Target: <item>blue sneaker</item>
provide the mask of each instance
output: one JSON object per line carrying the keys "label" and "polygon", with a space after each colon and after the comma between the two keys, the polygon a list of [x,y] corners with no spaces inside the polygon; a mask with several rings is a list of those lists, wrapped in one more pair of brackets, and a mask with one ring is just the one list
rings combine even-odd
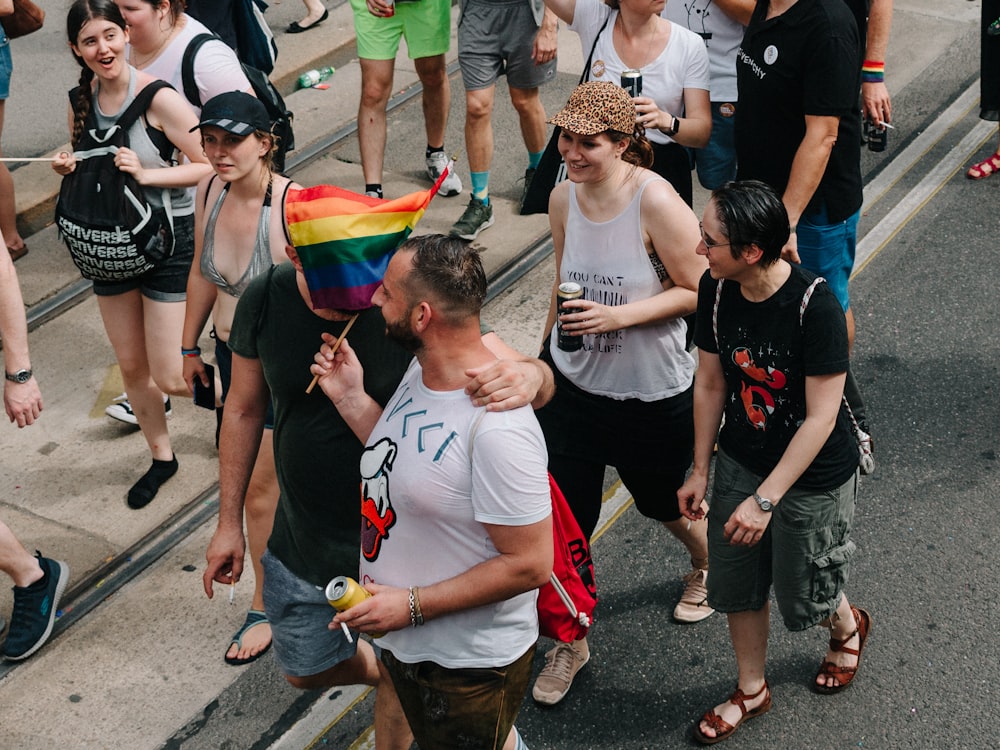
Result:
{"label": "blue sneaker", "polygon": [[43,578],[28,587],[13,587],[14,601],[9,632],[0,654],[5,660],[18,661],[28,658],[43,646],[50,636],[55,622],[58,605],[69,579],[69,568],[66,563],[46,558],[36,551],[36,557],[43,572]]}

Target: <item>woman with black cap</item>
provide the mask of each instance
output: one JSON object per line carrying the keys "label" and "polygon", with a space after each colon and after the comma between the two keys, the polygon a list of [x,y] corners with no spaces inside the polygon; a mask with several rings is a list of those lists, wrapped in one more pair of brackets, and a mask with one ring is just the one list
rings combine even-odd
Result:
{"label": "woman with black cap", "polygon": [[[648,169],[653,154],[636,119],[635,102],[623,88],[608,82],[587,82],[576,88],[565,107],[549,121],[562,127],[559,146],[569,177],[551,192],[549,214],[556,260],[556,276],[541,355],[553,365],[557,387],[553,400],[537,412],[549,450],[549,467],[588,539],[594,531],[600,514],[605,466],[614,466],[642,514],[659,521],[687,547],[693,566],[674,618],[694,623],[713,613],[703,602],[707,562],[705,523],[690,524],[681,517],[674,497],[691,462],[693,439],[692,410],[693,359],[685,347],[686,324],[681,318],[695,311],[697,283],[707,264],[695,252],[700,234],[696,216],[667,181]],[[569,689],[576,671],[590,658],[586,640],[553,648],[532,693],[537,702],[558,703]],[[578,282],[584,295],[557,308],[557,288],[564,282]],[[582,342],[568,351],[558,345],[559,339]]]}
{"label": "woman with black cap", "polygon": [[[210,385],[197,343],[210,313],[223,403],[229,391],[233,357],[227,345],[238,299],[252,279],[286,259],[285,248],[290,242],[285,231],[284,200],[292,181],[272,171],[272,159],[277,145],[264,104],[245,92],[234,91],[211,98],[202,109],[199,125],[204,151],[215,172],[199,184],[196,199],[194,271],[189,275],[182,347],[185,380],[193,391],[196,379],[206,386]],[[271,632],[263,611],[263,572],[259,563],[271,530],[278,492],[270,428],[265,430],[244,503],[251,557],[255,573],[255,592],[244,624],[230,641],[224,660],[233,666],[251,663],[270,648]],[[273,414],[269,414],[265,425],[273,426]]]}

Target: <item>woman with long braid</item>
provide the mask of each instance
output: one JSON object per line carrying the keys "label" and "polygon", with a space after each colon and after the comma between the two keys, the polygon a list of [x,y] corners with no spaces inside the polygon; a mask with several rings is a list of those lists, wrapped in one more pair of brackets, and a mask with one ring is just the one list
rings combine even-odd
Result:
{"label": "woman with long braid", "polygon": [[[196,134],[188,132],[197,126],[197,118],[181,95],[168,87],[155,93],[145,113],[128,131],[130,147],[119,149],[114,159],[117,168],[136,177],[149,204],[163,209],[165,191],[173,219],[174,248],[171,255],[146,274],[121,282],[94,281],[94,290],[105,328],[116,355],[131,406],[153,457],[152,466],[128,491],[128,505],[135,509],[145,507],[179,467],[168,434],[163,394],[189,395],[179,356],[187,278],[193,255],[194,205],[190,187],[211,172]],[[70,47],[81,68],[79,86],[70,92],[71,145],[77,146],[86,128],[111,128],[140,91],[156,79],[129,66],[124,55],[129,31],[116,5],[110,0],[76,0],[67,14],[67,31]],[[62,154],[52,162],[54,170],[63,176],[75,171],[77,160],[73,154]],[[177,159],[180,151],[187,161]]]}

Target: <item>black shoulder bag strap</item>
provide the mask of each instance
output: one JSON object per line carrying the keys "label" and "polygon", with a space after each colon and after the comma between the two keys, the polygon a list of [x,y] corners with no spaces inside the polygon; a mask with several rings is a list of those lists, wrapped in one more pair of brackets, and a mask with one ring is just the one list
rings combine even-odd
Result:
{"label": "black shoulder bag strap", "polygon": [[594,54],[596,50],[596,46],[600,38],[610,19],[611,14],[609,13],[605,19],[595,38],[582,73],[578,85],[583,83],[589,80],[589,74]]}
{"label": "black shoulder bag strap", "polygon": [[203,104],[196,84],[194,72],[194,60],[197,53],[204,44],[219,37],[212,34],[199,34],[190,41],[182,56],[181,74],[183,93],[191,104],[200,108]]}

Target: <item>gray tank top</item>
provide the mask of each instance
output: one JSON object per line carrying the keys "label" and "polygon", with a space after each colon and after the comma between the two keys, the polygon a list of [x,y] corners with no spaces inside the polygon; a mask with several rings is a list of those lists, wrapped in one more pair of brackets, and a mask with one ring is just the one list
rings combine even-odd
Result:
{"label": "gray tank top", "polygon": [[[129,148],[136,152],[143,167],[149,169],[174,166],[175,162],[164,159],[159,150],[148,134],[145,116],[139,118],[128,132]],[[146,187],[144,195],[148,202],[156,208],[164,208],[164,194],[169,195],[171,212],[175,216],[190,216],[194,210],[193,191],[188,188],[179,188],[165,189],[153,187]],[[105,130],[116,124],[119,117],[135,98],[138,74],[136,70],[130,66],[130,76],[127,95],[119,111],[110,115],[105,113],[100,109],[98,96],[101,84],[98,78],[91,107],[97,129]]]}
{"label": "gray tank top", "polygon": [[218,216],[230,187],[229,183],[224,185],[206,220],[205,233],[202,249],[200,268],[202,275],[232,297],[239,298],[252,280],[273,265],[269,240],[273,180],[269,180],[258,223],[253,252],[247,267],[239,279],[233,284],[223,277],[214,264],[214,234]]}

